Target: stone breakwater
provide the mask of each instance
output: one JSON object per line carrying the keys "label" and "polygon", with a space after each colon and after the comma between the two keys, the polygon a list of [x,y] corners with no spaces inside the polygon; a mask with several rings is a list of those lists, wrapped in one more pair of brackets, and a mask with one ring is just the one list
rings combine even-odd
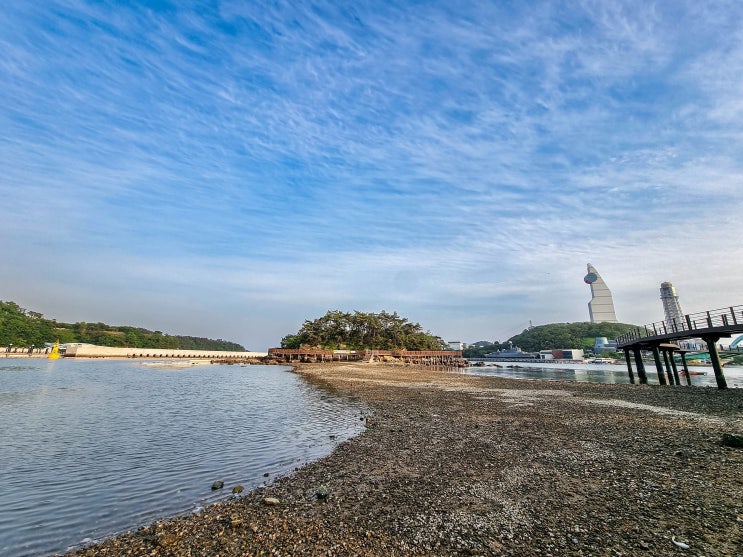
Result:
{"label": "stone breakwater", "polygon": [[363,399],[371,409],[365,433],[339,445],[331,455],[265,487],[208,507],[198,514],[165,520],[69,554],[78,556],[117,555],[209,556],[268,555],[562,555],[631,556],[678,555],[743,556],[743,449],[724,445],[723,437],[743,434],[743,390],[533,382],[463,375],[407,366],[335,363],[300,366],[297,372]]}

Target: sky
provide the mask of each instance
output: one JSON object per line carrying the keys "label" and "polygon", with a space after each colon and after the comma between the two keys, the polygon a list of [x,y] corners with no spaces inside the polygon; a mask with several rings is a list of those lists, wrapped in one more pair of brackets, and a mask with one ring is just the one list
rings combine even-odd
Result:
{"label": "sky", "polygon": [[448,341],[506,340],[532,324],[588,321],[589,286],[582,281],[590,261],[612,291],[618,320],[639,325],[661,320],[660,282],[673,282],[685,313],[743,304],[743,2],[732,1],[375,1],[335,2],[157,1],[5,0],[0,29],[0,298],[64,322],[99,322],[235,341],[252,350],[264,350],[328,311],[394,311]]}

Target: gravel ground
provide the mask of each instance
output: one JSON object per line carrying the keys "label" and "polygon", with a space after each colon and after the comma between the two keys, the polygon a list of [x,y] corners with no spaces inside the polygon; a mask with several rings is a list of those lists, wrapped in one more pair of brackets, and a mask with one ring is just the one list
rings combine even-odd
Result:
{"label": "gravel ground", "polygon": [[267,486],[212,506],[195,515],[159,521],[153,525],[68,554],[78,556],[398,555],[609,556],[743,556],[743,449],[722,445],[723,433],[743,434],[743,390],[526,381],[466,375],[411,366],[347,363],[302,365],[297,371],[332,388],[357,396],[368,404],[365,433],[339,445],[331,455]]}

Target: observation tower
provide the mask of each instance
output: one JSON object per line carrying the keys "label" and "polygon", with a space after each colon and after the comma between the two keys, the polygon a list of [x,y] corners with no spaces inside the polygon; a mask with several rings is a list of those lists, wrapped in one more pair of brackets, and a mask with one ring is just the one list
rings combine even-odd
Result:
{"label": "observation tower", "polygon": [[611,292],[595,268],[588,262],[587,267],[588,272],[584,278],[584,282],[589,285],[591,289],[592,299],[588,304],[590,319],[591,323],[611,322],[616,323],[617,321]]}
{"label": "observation tower", "polygon": [[683,321],[683,313],[679,301],[676,289],[671,282],[661,282],[660,289],[660,295],[663,306],[665,323],[669,330],[673,330],[674,324],[680,325]]}

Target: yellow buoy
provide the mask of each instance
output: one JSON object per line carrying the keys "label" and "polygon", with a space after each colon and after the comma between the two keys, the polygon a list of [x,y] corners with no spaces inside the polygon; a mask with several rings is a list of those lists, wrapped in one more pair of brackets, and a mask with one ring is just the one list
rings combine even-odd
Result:
{"label": "yellow buoy", "polygon": [[60,358],[59,345],[59,341],[57,340],[54,344],[51,351],[48,356],[48,359],[55,360]]}

